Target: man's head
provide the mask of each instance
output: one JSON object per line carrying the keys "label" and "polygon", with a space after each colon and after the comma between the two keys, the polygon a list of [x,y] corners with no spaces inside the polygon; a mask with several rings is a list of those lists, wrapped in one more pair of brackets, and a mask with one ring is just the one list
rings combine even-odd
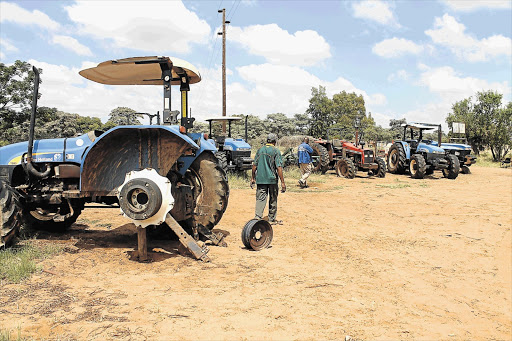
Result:
{"label": "man's head", "polygon": [[308,137],[304,137],[303,142],[307,144],[309,143],[309,138]]}
{"label": "man's head", "polygon": [[277,136],[273,133],[269,133],[267,137],[267,143],[275,144],[277,140]]}

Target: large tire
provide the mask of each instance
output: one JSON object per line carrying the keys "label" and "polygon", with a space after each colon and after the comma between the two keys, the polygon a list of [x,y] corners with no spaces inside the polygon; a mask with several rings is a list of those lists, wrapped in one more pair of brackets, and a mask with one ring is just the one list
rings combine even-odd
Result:
{"label": "large tire", "polygon": [[353,179],[355,176],[355,168],[354,164],[351,159],[345,157],[345,158],[340,159],[336,164],[336,171],[338,176],[343,177],[350,179]]}
{"label": "large tire", "polygon": [[320,172],[323,174],[328,170],[329,166],[329,155],[327,149],[323,146],[319,144],[314,142],[310,142],[309,144],[313,150],[313,156],[319,156],[319,157],[318,161],[314,162],[313,163],[313,167],[312,171],[315,172]]}
{"label": "large tire", "polygon": [[448,160],[449,164],[449,168],[447,169],[443,169],[443,176],[449,179],[456,179],[459,173],[460,169],[460,163],[458,159],[455,155],[447,155],[446,159]]}
{"label": "large tire", "polygon": [[375,160],[379,167],[374,171],[374,173],[377,177],[384,178],[386,174],[386,163],[384,159],[380,157],[376,157],[376,159]]}
{"label": "large tire", "polygon": [[77,219],[81,213],[84,207],[84,204],[82,200],[75,200],[71,199],[71,204],[73,208],[73,214],[62,221],[53,221],[55,216],[68,214],[70,211],[68,203],[65,201],[60,205],[56,205],[49,207],[42,207],[31,209],[24,209],[23,212],[25,226],[29,228],[49,231],[52,232],[62,232],[69,228]]}
{"label": "large tire", "polygon": [[423,179],[426,173],[426,164],[425,160],[423,156],[419,154],[413,154],[410,161],[409,165],[409,169],[411,176],[412,177],[416,179]]}
{"label": "large tire", "polygon": [[225,152],[220,151],[215,154],[220,167],[226,174],[228,171],[228,163],[227,156]]}
{"label": "large tire", "polygon": [[405,151],[401,143],[397,142],[392,145],[389,150],[388,154],[387,163],[387,167],[390,172],[394,174],[403,174],[405,170],[406,166],[406,156]]}
{"label": "large tire", "polygon": [[1,225],[0,246],[0,250],[11,245],[19,233],[22,226],[22,210],[17,195],[11,187],[0,180],[0,221]]}
{"label": "large tire", "polygon": [[229,187],[226,173],[220,167],[214,155],[209,152],[203,152],[192,164],[190,168],[195,186],[197,200],[196,201],[195,215],[196,223],[205,227],[211,230],[221,219],[228,205],[229,193]]}

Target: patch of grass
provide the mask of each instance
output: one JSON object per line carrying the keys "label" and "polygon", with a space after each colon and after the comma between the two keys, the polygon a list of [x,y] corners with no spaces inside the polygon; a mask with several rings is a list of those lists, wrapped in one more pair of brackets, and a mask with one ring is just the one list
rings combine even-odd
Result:
{"label": "patch of grass", "polygon": [[243,173],[236,173],[228,172],[228,177],[229,187],[232,189],[245,189],[250,188],[250,182],[251,176],[249,172]]}
{"label": "patch of grass", "polygon": [[60,253],[63,249],[61,246],[49,244],[42,245],[30,240],[25,240],[8,249],[0,251],[0,279],[13,283],[18,283],[26,279],[33,273],[41,270],[37,263],[38,260],[49,258],[54,255]]}
{"label": "patch of grass", "polygon": [[[492,153],[489,149],[485,151],[481,152],[477,157],[476,165],[484,167],[500,168],[500,162],[497,162],[493,161]],[[512,157],[511,152],[507,155],[503,156],[503,160],[507,157]]]}
{"label": "patch of grass", "polygon": [[429,187],[428,184],[424,183],[420,183],[419,186],[424,188],[428,188]]}
{"label": "patch of grass", "polygon": [[333,190],[341,190],[345,188],[345,186],[335,186],[334,185]]}
{"label": "patch of grass", "polygon": [[18,327],[16,335],[12,330],[4,329],[0,329],[0,341],[28,341],[33,340],[32,338],[28,338],[24,337],[21,336],[21,327]]}
{"label": "patch of grass", "polygon": [[411,187],[410,186],[409,184],[376,184],[377,187],[388,188],[395,189]]}

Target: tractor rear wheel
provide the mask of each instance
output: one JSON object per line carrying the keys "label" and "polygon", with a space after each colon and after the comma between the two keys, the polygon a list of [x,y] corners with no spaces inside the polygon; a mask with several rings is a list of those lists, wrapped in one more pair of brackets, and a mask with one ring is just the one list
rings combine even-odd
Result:
{"label": "tractor rear wheel", "polygon": [[211,230],[221,219],[228,205],[229,191],[229,187],[226,173],[220,167],[214,155],[209,152],[203,152],[192,164],[190,168],[190,175],[191,180],[194,185],[194,197],[196,198],[195,217],[196,223],[205,227]]}
{"label": "tractor rear wheel", "polygon": [[448,178],[449,179],[456,179],[459,173],[460,169],[460,163],[458,159],[455,155],[450,154],[446,157],[449,163],[449,168],[447,169],[442,169],[444,177]]}
{"label": "tractor rear wheel", "polygon": [[228,171],[228,162],[226,153],[220,151],[215,154],[220,167],[225,172],[227,173]]}
{"label": "tractor rear wheel", "polygon": [[406,157],[404,149],[401,143],[397,142],[392,145],[389,150],[388,155],[387,163],[387,167],[390,172],[394,174],[400,174],[404,173],[405,169],[406,161]]}
{"label": "tractor rear wheel", "polygon": [[384,159],[380,157],[376,157],[376,163],[378,164],[378,168],[372,172],[378,177],[383,178],[384,178],[386,174],[386,163]]}
{"label": "tractor rear wheel", "polygon": [[17,195],[11,187],[0,180],[0,221],[1,225],[0,245],[0,250],[12,244],[16,236],[18,235],[22,225],[22,211]]}
{"label": "tractor rear wheel", "polygon": [[425,175],[426,171],[426,165],[425,160],[423,156],[419,154],[413,154],[410,161],[409,168],[410,173],[413,178],[418,179],[423,179]]}
{"label": "tractor rear wheel", "polygon": [[327,149],[323,146],[319,144],[314,142],[310,142],[309,144],[313,150],[313,156],[319,156],[318,160],[313,162],[313,172],[320,172],[323,174],[328,170],[329,166],[329,155]]}
{"label": "tractor rear wheel", "polygon": [[343,177],[350,179],[353,179],[355,176],[355,168],[354,164],[351,159],[347,158],[341,158],[336,164],[336,171],[338,176]]}
{"label": "tractor rear wheel", "polygon": [[54,221],[60,216],[70,213],[69,203],[65,202],[57,206],[41,207],[30,209],[24,209],[24,222],[29,228],[46,230],[52,232],[62,232],[69,228],[77,219],[81,213],[84,207],[84,204],[82,200],[72,200],[71,205],[73,209],[73,214],[62,221]]}

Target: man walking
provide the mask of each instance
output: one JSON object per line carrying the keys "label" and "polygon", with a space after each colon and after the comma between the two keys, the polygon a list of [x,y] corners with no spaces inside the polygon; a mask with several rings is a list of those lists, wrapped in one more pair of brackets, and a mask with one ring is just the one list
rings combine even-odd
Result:
{"label": "man walking", "polygon": [[275,146],[277,139],[276,134],[270,133],[267,137],[267,141],[266,145],[261,147],[256,153],[252,167],[251,188],[256,183],[257,187],[256,196],[255,219],[262,219],[268,195],[269,199],[268,219],[271,224],[279,224],[283,222],[276,220],[277,211],[278,187],[278,176],[281,183],[281,190],[284,194],[286,190],[282,167],[283,165],[281,153]]}
{"label": "man walking", "polygon": [[301,188],[306,188],[308,187],[307,183],[307,179],[310,175],[312,171],[312,161],[311,154],[313,153],[313,149],[309,145],[309,137],[304,137],[302,144],[299,145],[298,149],[298,153],[299,165],[301,173],[301,178],[298,182]]}

